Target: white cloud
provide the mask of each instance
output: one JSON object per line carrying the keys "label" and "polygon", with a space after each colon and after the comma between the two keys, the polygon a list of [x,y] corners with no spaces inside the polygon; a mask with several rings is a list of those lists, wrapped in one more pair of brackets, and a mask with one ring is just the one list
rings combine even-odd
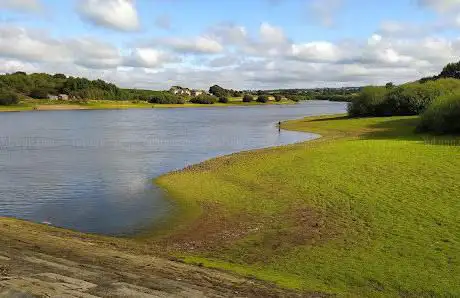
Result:
{"label": "white cloud", "polygon": [[279,27],[277,27],[273,26],[268,23],[265,22],[261,24],[260,29],[260,37],[262,42],[272,44],[282,44],[286,42],[287,40],[283,30]]}
{"label": "white cloud", "polygon": [[12,27],[8,26],[6,27],[0,27],[0,56],[10,58],[14,58],[29,61],[47,61],[52,62],[68,60],[70,55],[70,52],[66,46],[60,41],[49,37],[41,31],[30,31],[20,27]]}
{"label": "white cloud", "polygon": [[7,9],[8,9],[31,12],[32,11],[37,11],[42,8],[42,3],[38,0],[0,0],[0,8]]}
{"label": "white cloud", "polygon": [[177,58],[172,55],[153,48],[135,48],[127,51],[129,55],[123,55],[123,51],[111,44],[89,37],[66,39],[60,40],[50,37],[46,32],[30,30],[19,27],[10,26],[8,27],[0,27],[0,58],[10,59],[8,61],[21,61],[25,63],[35,63],[55,65],[73,65],[89,69],[98,69],[102,70],[115,69],[123,66],[149,68],[156,68],[166,63],[176,62]]}
{"label": "white cloud", "polygon": [[222,52],[224,48],[220,42],[213,38],[208,36],[198,36],[198,37],[186,39],[187,38],[167,38],[159,40],[158,39],[158,43],[171,48],[176,51],[181,53],[192,54],[214,54]]}
{"label": "white cloud", "polygon": [[96,25],[112,29],[124,31],[134,31],[139,29],[140,23],[136,7],[136,0],[79,0],[78,11],[83,18]]}
{"label": "white cloud", "polygon": [[107,43],[102,42],[91,38],[81,38],[68,41],[67,44],[73,55],[74,63],[81,66],[94,69],[101,69],[116,68],[122,63],[122,59],[119,49]]}
{"label": "white cloud", "polygon": [[136,48],[131,51],[131,55],[127,57],[124,64],[128,66],[140,67],[147,68],[155,68],[169,62],[176,62],[179,60],[166,53],[162,51],[156,49],[150,48]]}
{"label": "white cloud", "polygon": [[303,44],[293,44],[289,53],[293,58],[305,61],[324,62],[335,62],[339,61],[341,57],[341,53],[339,48],[335,45],[329,42],[323,41],[316,42],[312,42]]}

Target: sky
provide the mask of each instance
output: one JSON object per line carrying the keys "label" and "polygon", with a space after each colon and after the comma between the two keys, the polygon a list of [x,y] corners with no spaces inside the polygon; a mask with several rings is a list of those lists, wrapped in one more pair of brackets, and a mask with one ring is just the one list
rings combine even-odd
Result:
{"label": "sky", "polygon": [[400,83],[439,73],[446,63],[460,61],[460,0],[223,0],[219,1],[205,0],[0,0],[0,73],[9,73],[17,71],[58,73],[95,79],[100,78],[123,87],[150,89],[168,89],[173,85],[199,89],[206,89],[215,84],[234,89],[269,89],[358,86],[391,82]]}

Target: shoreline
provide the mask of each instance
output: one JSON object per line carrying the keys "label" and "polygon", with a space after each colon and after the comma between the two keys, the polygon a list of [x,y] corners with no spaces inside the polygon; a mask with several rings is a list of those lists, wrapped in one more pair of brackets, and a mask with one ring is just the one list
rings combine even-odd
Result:
{"label": "shoreline", "polygon": [[[28,243],[49,252],[43,236],[50,235],[62,239],[61,233],[91,244],[92,249],[102,254],[110,248],[168,258],[205,270],[215,270],[241,278],[248,277],[272,285],[268,293],[287,290],[302,295],[372,296],[378,293],[396,297],[400,290],[421,296],[425,293],[434,293],[441,296],[458,292],[441,263],[444,252],[432,255],[424,237],[436,237],[441,227],[436,225],[432,229],[430,212],[441,212],[437,205],[426,205],[411,201],[412,196],[431,197],[430,193],[420,193],[425,187],[419,188],[408,185],[410,191],[401,188],[407,184],[395,185],[389,166],[403,166],[393,170],[409,181],[418,173],[430,173],[423,181],[435,191],[439,184],[450,189],[456,188],[427,170],[434,163],[443,165],[444,175],[454,175],[451,156],[456,154],[456,148],[426,145],[421,135],[414,134],[413,129],[418,117],[350,118],[339,115],[325,115],[282,122],[282,128],[319,134],[320,138],[293,144],[239,152],[214,158],[153,179],[182,210],[167,220],[169,229],[150,231],[126,238],[91,235],[15,220],[9,220],[20,228],[13,230],[5,225],[9,219],[0,218],[0,231],[9,231],[9,237],[20,239],[18,244]],[[431,255],[431,270],[413,281],[399,265],[410,261],[409,273],[424,265],[425,254]],[[358,198],[364,193],[372,194],[364,200],[347,199],[342,190],[357,191]],[[355,281],[370,278],[385,287],[383,291]],[[383,245],[395,246],[396,252],[408,246],[415,248],[393,256],[393,250],[378,250]],[[443,226],[455,230],[451,224],[452,212],[443,216]],[[400,224],[408,229],[398,230],[401,236],[391,234],[393,224]],[[455,239],[444,244],[447,253],[455,251]],[[422,236],[416,233],[420,220],[426,228]],[[388,156],[402,158],[401,163],[388,163]],[[440,277],[443,282],[438,288],[432,275]],[[409,195],[403,200],[391,200],[400,197],[392,192]],[[88,258],[88,253],[75,248],[77,254]],[[430,157],[439,150],[444,153],[434,160]],[[374,176],[372,184],[360,181]],[[389,182],[373,189],[378,181]],[[392,208],[400,210],[396,219]],[[383,197],[386,209],[380,210]],[[415,169],[407,173],[405,165]],[[428,213],[421,217],[417,212]],[[382,274],[389,269],[391,274]],[[424,156],[424,163],[418,162]],[[21,227],[29,227],[24,232]]]}
{"label": "shoreline", "polygon": [[59,104],[30,104],[10,106],[0,106],[0,113],[5,112],[28,112],[35,111],[33,112],[47,111],[62,111],[85,110],[116,110],[139,109],[158,109],[181,108],[201,108],[224,107],[236,107],[240,106],[245,107],[249,106],[282,105],[288,105],[299,104],[296,102],[273,102],[263,103],[253,102],[249,103],[237,102],[231,102],[226,104],[218,103],[208,105],[188,103],[184,104],[160,104],[138,103],[117,103],[111,102],[107,103],[99,101],[98,102],[86,104],[70,104],[65,103]]}

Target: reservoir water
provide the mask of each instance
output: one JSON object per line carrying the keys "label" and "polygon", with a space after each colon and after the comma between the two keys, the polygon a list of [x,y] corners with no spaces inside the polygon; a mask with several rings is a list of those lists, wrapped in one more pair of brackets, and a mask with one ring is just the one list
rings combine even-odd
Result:
{"label": "reservoir water", "polygon": [[0,113],[0,216],[14,217],[37,222],[46,222],[57,226],[85,232],[113,235],[127,235],[141,231],[165,219],[174,207],[174,203],[166,198],[161,190],[152,183],[152,179],[162,174],[211,158],[240,151],[293,143],[315,138],[313,134],[278,130],[276,122],[313,115],[344,113],[347,107],[344,103],[317,101],[310,101],[294,105],[269,105],[265,106],[124,110],[82,111],[51,111],[8,113]]}

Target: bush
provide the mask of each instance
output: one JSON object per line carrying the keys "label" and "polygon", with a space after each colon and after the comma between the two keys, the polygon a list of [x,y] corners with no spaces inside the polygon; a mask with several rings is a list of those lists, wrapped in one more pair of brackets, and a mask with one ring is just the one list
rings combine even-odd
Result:
{"label": "bush", "polygon": [[198,96],[191,99],[190,102],[197,104],[214,104],[217,102],[217,98],[214,96],[204,94],[199,96]]}
{"label": "bush", "polygon": [[162,93],[160,93],[153,96],[148,102],[154,104],[183,104],[185,103],[185,99],[182,97],[168,93],[164,92]]}
{"label": "bush", "polygon": [[0,105],[11,105],[18,104],[19,102],[19,96],[15,93],[10,91],[4,90],[0,90]]}
{"label": "bush", "polygon": [[252,102],[254,99],[252,95],[251,95],[246,94],[245,96],[244,94],[243,101],[243,102],[247,102],[245,103]]}
{"label": "bush", "polygon": [[228,103],[229,101],[230,100],[226,97],[220,97],[219,99],[219,103]]}
{"label": "bush", "polygon": [[418,131],[424,131],[431,132],[439,134],[454,133],[460,133],[460,94],[456,94],[454,95],[450,95],[437,98],[429,108],[422,114],[420,123],[418,127]]}
{"label": "bush", "polygon": [[269,101],[269,97],[266,95],[259,95],[257,99],[257,102],[262,103],[267,103]]}
{"label": "bush", "polygon": [[392,116],[417,115],[423,113],[431,104],[436,98],[440,96],[453,94],[460,91],[460,80],[452,79],[441,79],[434,81],[428,81],[424,83],[419,82],[407,84],[397,87],[390,88],[380,87],[370,87],[364,88],[360,94],[353,100],[348,109],[350,116]]}
{"label": "bush", "polygon": [[358,96],[356,96],[352,102],[348,106],[348,111],[349,115],[353,117],[362,116],[375,116],[381,113],[380,108],[386,97],[387,89],[382,87],[369,86],[371,87],[365,87]]}
{"label": "bush", "polygon": [[444,91],[439,88],[432,87],[432,84],[410,84],[402,87],[394,88],[389,91],[386,97],[385,102],[381,105],[380,109],[382,116],[403,115],[417,115],[421,113],[432,103],[434,99],[440,96]]}
{"label": "bush", "polygon": [[282,96],[280,95],[275,95],[274,97],[276,102],[280,102],[282,100]]}
{"label": "bush", "polygon": [[44,89],[36,88],[37,89],[33,89],[30,93],[30,97],[37,99],[47,99],[49,94],[48,90]]}

